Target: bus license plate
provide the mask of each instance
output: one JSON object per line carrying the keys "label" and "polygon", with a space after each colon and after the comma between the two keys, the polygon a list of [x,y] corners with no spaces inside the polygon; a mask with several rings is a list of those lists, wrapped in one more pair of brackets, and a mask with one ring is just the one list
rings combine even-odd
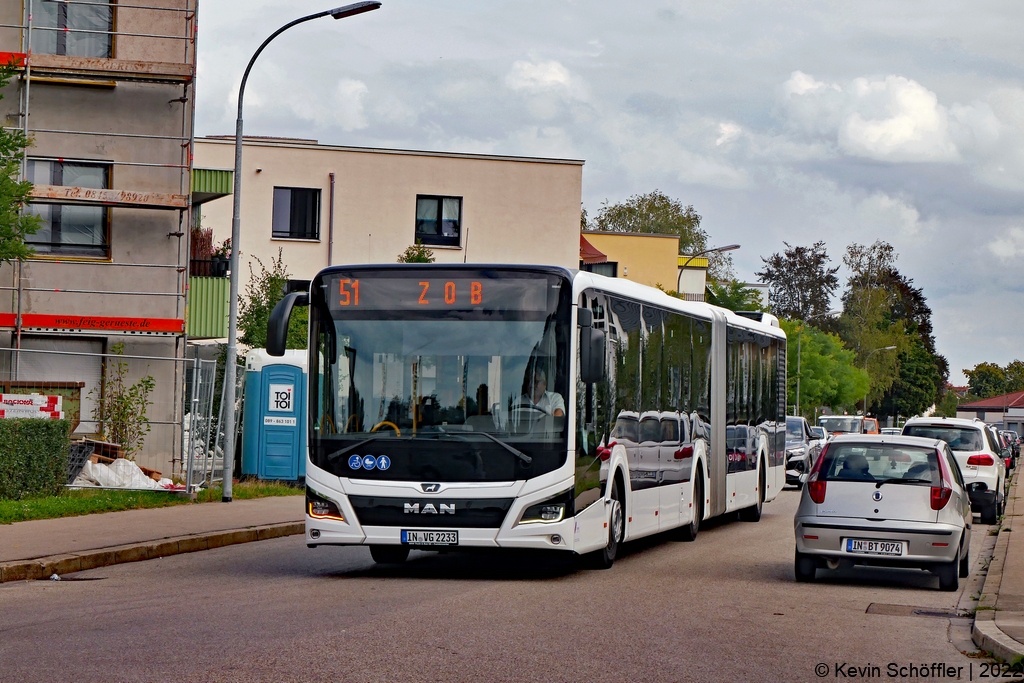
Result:
{"label": "bus license plate", "polygon": [[904,541],[892,541],[860,539],[846,538],[846,551],[852,553],[871,554],[875,555],[900,556],[904,554]]}
{"label": "bus license plate", "polygon": [[401,542],[404,544],[430,546],[458,546],[458,531],[408,530],[401,530]]}

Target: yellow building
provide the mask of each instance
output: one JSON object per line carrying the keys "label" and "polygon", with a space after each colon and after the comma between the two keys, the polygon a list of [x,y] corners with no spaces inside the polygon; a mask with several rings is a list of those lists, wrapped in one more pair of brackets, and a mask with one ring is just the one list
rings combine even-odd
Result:
{"label": "yellow building", "polygon": [[602,274],[618,277],[650,286],[659,286],[666,290],[675,290],[678,278],[679,235],[604,232],[600,231],[583,231],[583,236],[593,247],[607,256],[607,262],[590,266],[585,269]]}

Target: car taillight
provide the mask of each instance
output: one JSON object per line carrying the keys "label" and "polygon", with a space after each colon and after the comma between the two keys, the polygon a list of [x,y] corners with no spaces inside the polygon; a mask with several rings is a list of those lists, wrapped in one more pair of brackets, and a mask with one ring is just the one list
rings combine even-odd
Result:
{"label": "car taillight", "polygon": [[693,445],[684,446],[677,450],[674,454],[674,459],[678,460],[683,459],[691,458],[693,455]]}
{"label": "car taillight", "polygon": [[936,510],[941,510],[948,502],[951,496],[952,490],[944,485],[942,486],[932,486],[930,498],[931,509]]}
{"label": "car taillight", "polygon": [[973,455],[968,458],[967,463],[968,465],[981,466],[991,466],[994,464],[994,460],[991,455],[985,454],[980,455]]}
{"label": "car taillight", "polygon": [[603,461],[609,460],[613,448],[617,442],[611,441],[607,447],[603,446],[599,446],[597,449],[597,454],[599,458]]}
{"label": "car taillight", "polygon": [[823,503],[826,495],[826,486],[827,482],[818,480],[819,474],[822,464],[825,460],[830,444],[826,444],[819,454],[812,468],[808,478],[807,487],[808,492],[813,502],[819,505]]}
{"label": "car taillight", "polygon": [[943,509],[950,499],[952,491],[950,484],[953,480],[953,476],[949,470],[942,451],[936,450],[936,456],[939,464],[940,482],[940,486],[932,486],[930,490],[930,504],[932,509],[937,511]]}

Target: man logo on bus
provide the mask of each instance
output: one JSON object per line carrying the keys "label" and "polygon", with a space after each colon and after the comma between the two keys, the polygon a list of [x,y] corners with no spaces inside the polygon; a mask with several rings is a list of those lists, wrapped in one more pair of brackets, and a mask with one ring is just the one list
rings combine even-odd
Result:
{"label": "man logo on bus", "polygon": [[455,514],[455,503],[450,504],[440,503],[437,508],[433,503],[427,503],[421,508],[420,503],[404,503],[404,514]]}

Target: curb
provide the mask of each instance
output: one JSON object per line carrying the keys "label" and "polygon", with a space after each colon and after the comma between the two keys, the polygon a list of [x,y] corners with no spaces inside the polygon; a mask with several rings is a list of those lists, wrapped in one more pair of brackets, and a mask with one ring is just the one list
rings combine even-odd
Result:
{"label": "curb", "polygon": [[305,522],[282,523],[194,534],[58,555],[0,563],[0,583],[15,581],[44,579],[54,574],[61,575],[101,567],[217,548],[237,544],[301,534],[305,533]]}
{"label": "curb", "polygon": [[1007,532],[1006,521],[1015,514],[1015,500],[1017,485],[1015,475],[1008,493],[1007,509],[1001,525],[987,574],[978,603],[978,607],[972,628],[972,639],[979,648],[993,654],[996,658],[1009,663],[1024,656],[1024,645],[1003,632],[995,622],[997,604],[1010,536]]}

